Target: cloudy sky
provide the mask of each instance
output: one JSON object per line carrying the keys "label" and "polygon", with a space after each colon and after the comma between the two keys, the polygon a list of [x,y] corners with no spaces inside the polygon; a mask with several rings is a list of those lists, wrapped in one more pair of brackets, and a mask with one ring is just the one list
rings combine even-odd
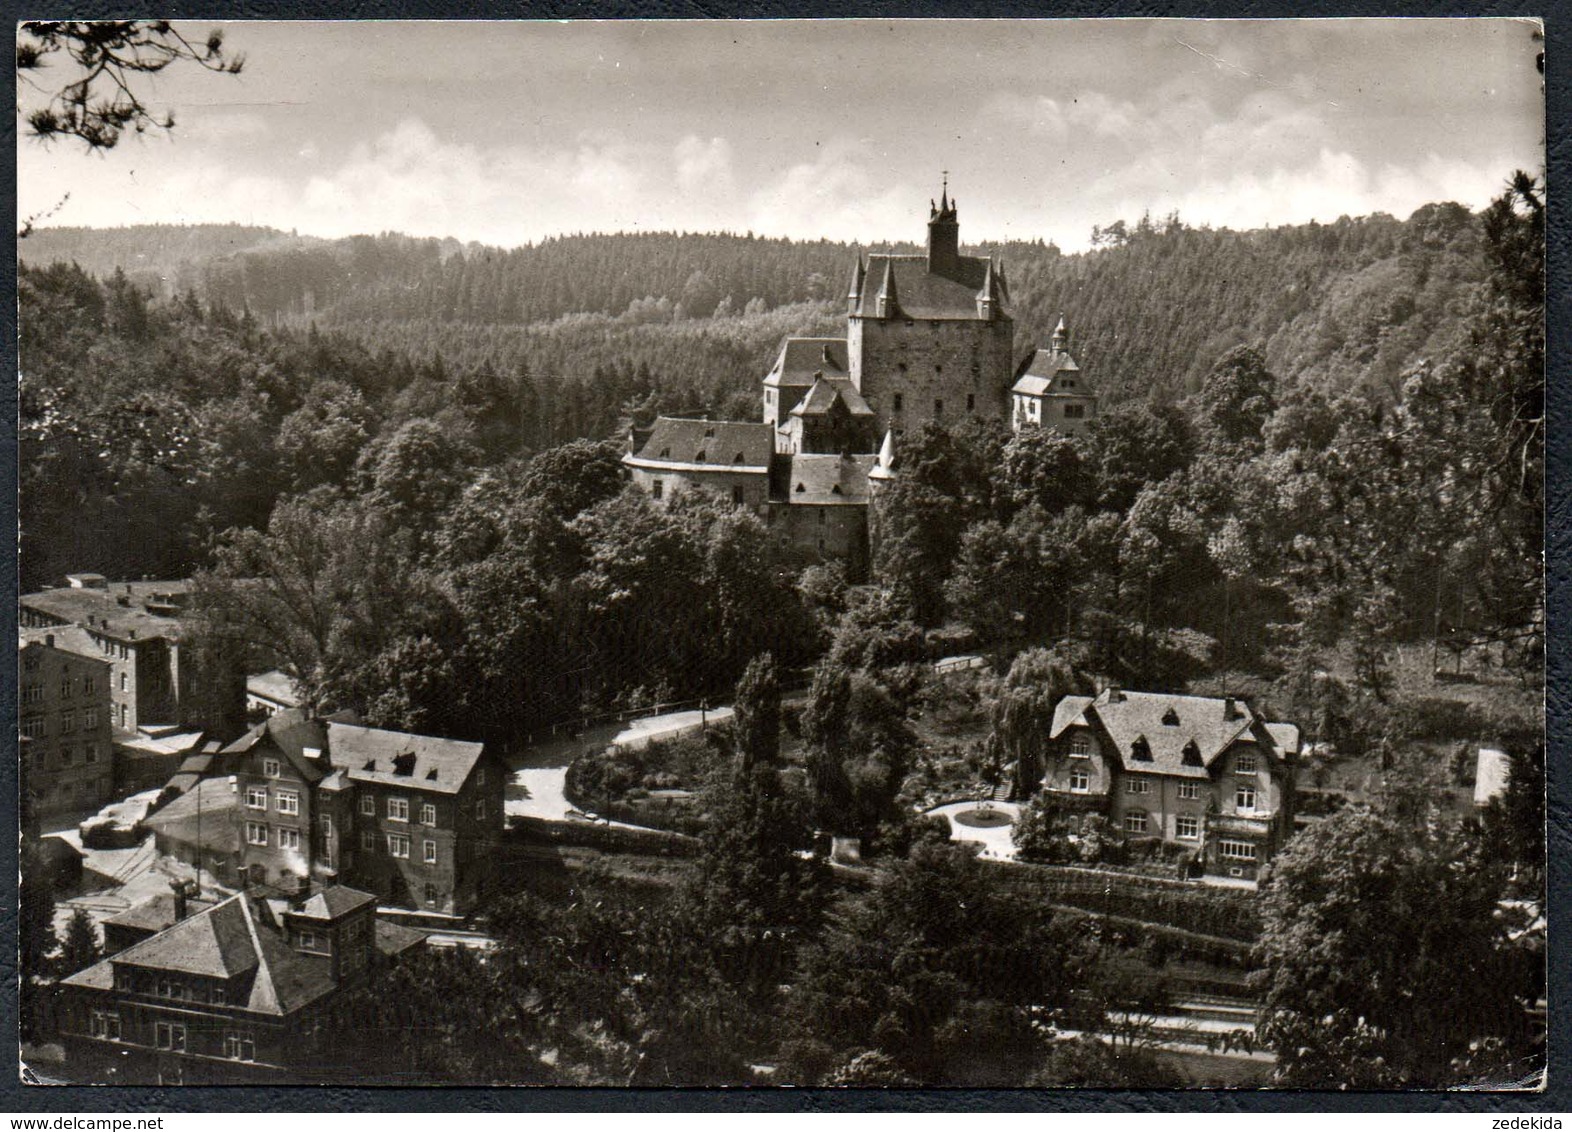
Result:
{"label": "cloudy sky", "polygon": [[107,155],[19,140],[19,213],[27,217],[71,197],[50,222],[67,226],[241,221],[325,236],[392,230],[510,246],[564,231],[725,230],[803,238],[917,240],[944,168],[960,204],[963,241],[1051,238],[1070,251],[1085,246],[1092,225],[1177,210],[1187,222],[1246,228],[1384,211],[1403,216],[1429,200],[1484,205],[1514,168],[1543,167],[1543,109],[1532,24],[1505,19],[1338,21],[915,21],[223,24],[228,45],[248,58],[238,78],[174,67],[147,88],[149,105],[176,113],[172,135],[128,139]]}

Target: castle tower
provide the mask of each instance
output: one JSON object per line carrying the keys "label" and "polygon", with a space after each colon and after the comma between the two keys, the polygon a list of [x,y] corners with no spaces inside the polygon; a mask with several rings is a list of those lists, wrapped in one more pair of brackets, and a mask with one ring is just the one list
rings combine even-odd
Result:
{"label": "castle tower", "polygon": [[952,427],[972,417],[988,420],[1008,419],[1012,373],[1013,321],[1008,311],[1009,291],[1002,267],[991,257],[964,255],[959,252],[958,209],[945,181],[938,204],[930,204],[927,253],[915,255],[874,254],[854,266],[848,305],[847,341],[851,381],[875,414],[876,436],[892,431],[896,437],[929,421]]}
{"label": "castle tower", "polygon": [[949,278],[956,277],[959,261],[958,222],[956,204],[948,199],[946,178],[939,205],[934,208],[931,202],[927,256],[929,273]]}

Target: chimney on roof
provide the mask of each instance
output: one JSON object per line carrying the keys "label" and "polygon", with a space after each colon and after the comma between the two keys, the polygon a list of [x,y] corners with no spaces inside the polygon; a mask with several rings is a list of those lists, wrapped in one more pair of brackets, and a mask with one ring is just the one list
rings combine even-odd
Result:
{"label": "chimney on roof", "polygon": [[194,883],[180,879],[171,879],[169,883],[173,896],[173,903],[174,919],[177,923],[184,920],[188,914],[188,897],[193,894]]}
{"label": "chimney on roof", "polygon": [[133,593],[133,587],[131,583],[126,583],[125,588],[126,594],[129,595]]}
{"label": "chimney on roof", "polygon": [[1242,713],[1238,699],[1232,695],[1224,696],[1224,716],[1225,720],[1234,720],[1242,717]]}
{"label": "chimney on roof", "polygon": [[1105,692],[1108,703],[1120,703],[1124,701],[1124,694],[1118,685],[1111,684],[1106,687]]}
{"label": "chimney on roof", "polygon": [[292,890],[287,890],[290,907],[295,910],[300,910],[304,905],[310,894],[311,883],[308,876],[302,875],[291,878]]}
{"label": "chimney on roof", "polygon": [[52,634],[45,634],[44,641],[46,647],[53,648],[55,645],[55,636]]}

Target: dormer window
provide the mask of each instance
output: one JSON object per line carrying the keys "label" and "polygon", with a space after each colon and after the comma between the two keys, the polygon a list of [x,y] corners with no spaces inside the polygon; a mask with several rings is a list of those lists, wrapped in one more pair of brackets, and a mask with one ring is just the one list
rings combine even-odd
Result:
{"label": "dormer window", "polygon": [[699,450],[695,456],[695,462],[699,463],[703,463],[707,461],[707,453],[703,450]]}
{"label": "dormer window", "polygon": [[735,453],[734,463],[741,466],[745,461],[744,453],[740,452]]}
{"label": "dormer window", "polygon": [[704,436],[706,439],[714,437],[715,431],[713,427],[707,427],[704,431]]}
{"label": "dormer window", "polygon": [[1132,758],[1137,761],[1152,761],[1152,755],[1149,743],[1143,735],[1133,741],[1131,748]]}
{"label": "dormer window", "polygon": [[836,484],[831,486],[831,492],[834,494],[839,495],[843,494],[840,484]]}
{"label": "dormer window", "polygon": [[797,493],[804,493],[806,489],[805,488],[805,483],[799,482],[794,490],[796,494]]}
{"label": "dormer window", "polygon": [[1196,766],[1202,766],[1203,762],[1199,748],[1193,738],[1184,745],[1182,756],[1183,765]]}
{"label": "dormer window", "polygon": [[1069,755],[1074,758],[1089,758],[1091,753],[1089,737],[1083,734],[1077,734],[1070,739]]}
{"label": "dormer window", "polygon": [[671,450],[669,446],[662,448],[659,454],[660,458],[669,458],[670,456]]}
{"label": "dormer window", "polygon": [[1173,707],[1169,707],[1162,717],[1162,723],[1166,726],[1178,726],[1180,722],[1177,711]]}

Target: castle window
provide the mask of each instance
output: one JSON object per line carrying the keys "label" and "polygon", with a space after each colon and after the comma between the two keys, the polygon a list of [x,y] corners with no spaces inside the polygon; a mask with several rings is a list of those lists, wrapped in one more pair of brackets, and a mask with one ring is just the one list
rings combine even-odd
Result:
{"label": "castle window", "polygon": [[893,395],[893,403],[892,408],[894,412],[901,412],[903,409],[903,396],[900,392]]}
{"label": "castle window", "polygon": [[904,375],[907,371],[907,364],[904,362],[898,362],[897,367],[899,372]]}
{"label": "castle window", "polygon": [[695,456],[695,462],[699,463],[703,463],[707,461],[707,453],[703,450],[699,450]]}
{"label": "castle window", "polygon": [[651,483],[651,495],[653,499],[659,500],[663,498],[663,481],[660,479],[653,479]]}
{"label": "castle window", "polygon": [[943,398],[934,400],[934,413],[936,417],[942,415],[944,407]]}
{"label": "castle window", "polygon": [[704,431],[704,438],[713,438],[715,431],[713,427],[707,427]]}
{"label": "castle window", "polygon": [[827,521],[827,516],[828,512],[822,509],[818,510],[818,521],[820,525],[824,525]]}
{"label": "castle window", "polygon": [[967,412],[975,412],[975,394],[967,394]]}
{"label": "castle window", "polygon": [[733,485],[731,489],[731,496],[733,505],[742,505],[745,501],[744,490],[742,486],[738,485]]}

